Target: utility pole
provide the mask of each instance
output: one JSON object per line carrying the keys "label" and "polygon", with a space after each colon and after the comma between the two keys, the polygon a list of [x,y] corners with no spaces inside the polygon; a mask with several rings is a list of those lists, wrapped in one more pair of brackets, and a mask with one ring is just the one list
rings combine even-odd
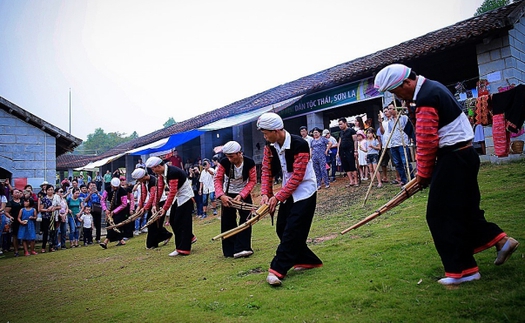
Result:
{"label": "utility pole", "polygon": [[69,88],[69,134],[71,134],[71,88]]}

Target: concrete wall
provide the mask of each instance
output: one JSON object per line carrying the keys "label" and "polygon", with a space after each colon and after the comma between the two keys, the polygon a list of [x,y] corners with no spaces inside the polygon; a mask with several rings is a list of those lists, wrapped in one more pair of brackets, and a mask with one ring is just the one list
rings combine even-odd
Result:
{"label": "concrete wall", "polygon": [[56,139],[48,134],[44,131],[27,123],[20,119],[9,114],[5,110],[0,110],[0,167],[12,173],[12,178],[27,178],[27,182],[34,187],[37,187],[45,180],[52,184],[56,182]]}
{"label": "concrete wall", "polygon": [[509,30],[508,35],[498,38],[488,39],[477,46],[477,54],[479,73],[480,79],[485,79],[489,78],[490,84],[490,93],[498,93],[498,87],[504,87],[509,84],[516,84],[525,83],[525,17],[522,17],[515,25],[513,29]]}
{"label": "concrete wall", "polygon": [[[507,87],[510,83],[517,85],[521,83],[525,83],[525,17],[522,17],[515,25],[513,29],[509,30],[508,35],[498,38],[488,39],[483,43],[477,45],[477,56],[480,79],[489,79],[490,93],[498,93],[498,87]],[[494,147],[492,135],[492,126],[484,127],[486,147],[487,156],[494,155]],[[519,139],[523,140],[523,138],[513,138],[512,141]]]}

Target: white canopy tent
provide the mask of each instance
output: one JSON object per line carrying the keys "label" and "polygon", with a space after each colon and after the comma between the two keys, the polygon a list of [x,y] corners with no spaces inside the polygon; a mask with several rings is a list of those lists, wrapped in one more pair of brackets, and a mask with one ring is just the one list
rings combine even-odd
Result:
{"label": "white canopy tent", "polygon": [[127,154],[136,155],[143,155],[147,154],[154,156],[168,152],[175,147],[195,138],[208,131],[212,131],[248,123],[255,120],[262,114],[266,112],[278,112],[300,100],[304,96],[301,95],[248,112],[242,113],[219,120],[202,127],[188,131],[171,135],[170,137],[164,138],[140,147],[90,163],[74,170],[85,170],[94,169],[107,164]]}

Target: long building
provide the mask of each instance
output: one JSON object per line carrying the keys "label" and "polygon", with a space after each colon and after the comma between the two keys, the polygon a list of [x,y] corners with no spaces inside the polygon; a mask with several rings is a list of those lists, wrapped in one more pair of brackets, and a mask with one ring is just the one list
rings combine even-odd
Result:
{"label": "long building", "polygon": [[[184,160],[189,157],[212,157],[214,148],[232,139],[240,142],[246,154],[253,157],[257,162],[261,162],[264,139],[255,127],[254,120],[265,111],[276,111],[284,118],[286,129],[292,131],[302,126],[328,128],[332,120],[343,117],[365,114],[377,125],[377,116],[384,103],[385,97],[373,89],[373,78],[380,69],[392,63],[402,63],[411,67],[419,74],[443,83],[455,94],[457,84],[462,84],[465,89],[475,91],[477,82],[483,79],[490,82],[490,93],[496,93],[510,85],[525,84],[525,1],[521,0],[509,5],[463,21],[379,51],[275,87],[220,108],[156,131],[116,147],[96,157],[87,157],[80,162],[70,155],[61,155],[57,162],[57,169],[71,171],[74,167],[99,168],[103,174],[106,169],[125,168],[132,169],[140,156],[143,160],[150,155],[163,153],[175,147]],[[491,126],[485,126],[488,160],[493,151]],[[466,93],[458,93],[458,100],[466,99]]]}

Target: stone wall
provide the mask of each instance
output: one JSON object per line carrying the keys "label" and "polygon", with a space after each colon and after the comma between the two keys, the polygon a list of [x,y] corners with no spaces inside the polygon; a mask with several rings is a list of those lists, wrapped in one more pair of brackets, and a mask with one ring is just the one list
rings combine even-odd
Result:
{"label": "stone wall", "polygon": [[12,174],[12,178],[27,178],[27,183],[37,187],[45,180],[54,185],[56,177],[56,139],[40,129],[27,123],[3,110],[0,110],[0,166]]}
{"label": "stone wall", "polygon": [[480,79],[489,79],[490,85],[490,93],[497,93],[499,87],[504,87],[510,84],[516,84],[525,83],[525,17],[522,17],[515,25],[513,29],[509,30],[508,35],[497,38],[487,39],[482,43],[477,45],[477,56],[479,73]]}
{"label": "stone wall", "polygon": [[[477,46],[477,56],[480,79],[489,79],[490,93],[498,93],[498,88],[507,86],[510,84],[525,84],[525,17],[522,17],[506,35],[498,38],[487,39],[482,43]],[[487,157],[494,154],[494,147],[492,135],[492,126],[484,127]],[[523,138],[514,138],[513,140],[519,139],[523,140]]]}

